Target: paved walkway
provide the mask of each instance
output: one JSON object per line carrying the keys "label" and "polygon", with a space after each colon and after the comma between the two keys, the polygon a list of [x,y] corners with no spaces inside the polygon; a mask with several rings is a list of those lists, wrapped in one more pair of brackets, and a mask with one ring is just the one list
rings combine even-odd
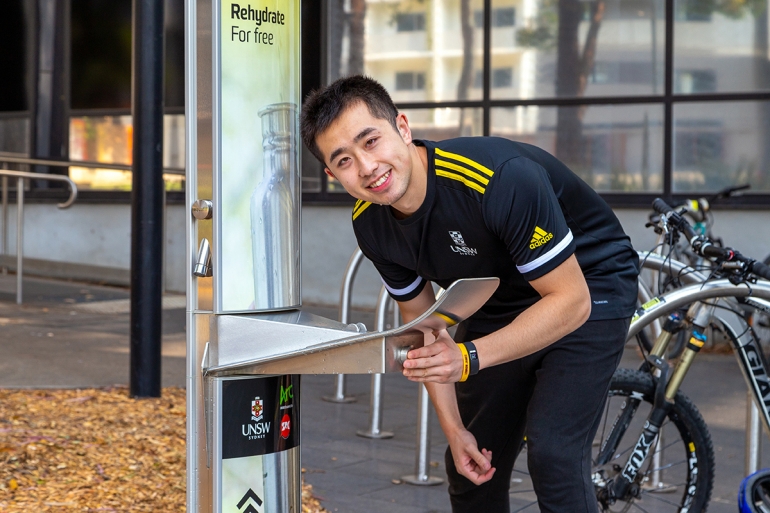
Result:
{"label": "paved walkway", "polygon": [[[325,403],[320,397],[334,393],[334,376],[303,376],[302,406],[303,410],[302,454],[305,477],[330,512],[365,513],[434,513],[450,511],[445,484],[423,488],[402,483],[400,477],[415,472],[417,386],[397,375],[383,376],[384,401],[383,429],[394,432],[393,439],[371,440],[356,436],[356,430],[367,429],[370,376],[349,376],[347,392],[358,400],[350,404]],[[0,388],[87,387],[128,383],[128,293],[127,289],[31,278],[24,279],[24,305],[15,305],[15,276],[0,276]],[[717,457],[717,475],[710,513],[733,513],[736,509],[735,495],[743,473],[746,386],[732,355],[700,355],[683,387],[699,408],[710,427]],[[163,331],[163,386],[184,386],[185,332],[184,297],[168,295],[164,300]],[[446,444],[433,416],[431,432],[431,475],[444,476],[443,454]],[[524,474],[515,473],[511,496],[512,512],[534,501]],[[371,313],[355,312],[351,320],[373,326]],[[336,319],[337,314],[334,308],[306,307],[315,313]],[[632,347],[625,356],[623,366],[636,367],[638,359]],[[770,464],[770,443],[764,442],[763,463]],[[535,504],[523,512],[537,512]]]}

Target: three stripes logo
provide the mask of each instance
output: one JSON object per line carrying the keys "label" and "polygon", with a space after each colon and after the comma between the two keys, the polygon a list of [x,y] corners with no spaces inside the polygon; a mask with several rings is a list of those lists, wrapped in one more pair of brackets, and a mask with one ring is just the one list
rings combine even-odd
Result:
{"label": "three stripes logo", "polygon": [[457,181],[478,192],[484,194],[490,179],[494,174],[492,170],[468,158],[461,155],[452,153],[436,148],[435,153],[436,156],[434,160],[436,175],[442,177]]}
{"label": "three stripes logo", "polygon": [[532,251],[533,250],[549,242],[553,238],[553,234],[544,230],[536,225],[529,247]]}

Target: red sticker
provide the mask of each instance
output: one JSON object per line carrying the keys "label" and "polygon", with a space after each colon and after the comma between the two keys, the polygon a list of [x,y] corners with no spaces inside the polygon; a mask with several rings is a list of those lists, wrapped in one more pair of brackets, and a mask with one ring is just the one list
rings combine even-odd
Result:
{"label": "red sticker", "polygon": [[284,414],[281,420],[280,436],[284,439],[288,438],[290,434],[290,426],[291,422],[290,418],[288,414]]}

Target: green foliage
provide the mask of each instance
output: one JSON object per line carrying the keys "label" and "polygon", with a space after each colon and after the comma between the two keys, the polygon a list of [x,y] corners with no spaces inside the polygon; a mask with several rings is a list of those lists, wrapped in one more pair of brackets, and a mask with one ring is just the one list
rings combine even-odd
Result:
{"label": "green foliage", "polygon": [[750,14],[756,16],[763,13],[767,7],[767,0],[683,0],[683,6],[689,15],[693,15],[706,17],[715,12],[732,19],[740,19]]}
{"label": "green foliage", "polygon": [[533,28],[522,28],[517,30],[516,35],[516,42],[518,46],[547,50],[555,47],[556,39],[550,27],[544,25],[540,25]]}
{"label": "green foliage", "polygon": [[389,7],[391,12],[388,22],[389,25],[394,26],[397,22],[397,16],[403,13],[426,12],[426,17],[428,16],[426,4],[426,0],[401,0],[401,1]]}

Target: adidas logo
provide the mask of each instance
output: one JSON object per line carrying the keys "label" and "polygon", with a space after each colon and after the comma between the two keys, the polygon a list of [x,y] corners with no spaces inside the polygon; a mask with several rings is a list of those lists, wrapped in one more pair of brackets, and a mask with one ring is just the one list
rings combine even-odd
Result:
{"label": "adidas logo", "polygon": [[533,250],[549,242],[553,238],[553,234],[545,231],[536,225],[529,247],[532,251]]}

